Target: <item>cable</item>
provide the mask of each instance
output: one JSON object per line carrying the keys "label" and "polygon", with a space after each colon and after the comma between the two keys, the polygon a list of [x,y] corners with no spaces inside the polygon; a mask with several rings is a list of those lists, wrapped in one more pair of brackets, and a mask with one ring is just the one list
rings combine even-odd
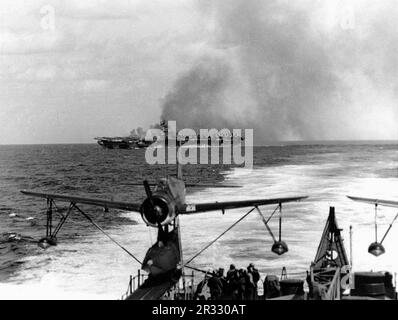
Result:
{"label": "cable", "polygon": [[91,217],[90,217],[85,213],[78,207],[77,208],[76,204],[72,203],[72,206],[76,209],[86,218],[100,231],[106,236],[113,242],[128,254],[136,261],[140,264],[142,264],[142,262],[140,261],[129,251],[115,240],[94,221],[93,221]]}
{"label": "cable", "polygon": [[184,267],[192,261],[204,251],[208,248],[213,244],[225,234],[229,231],[236,225],[246,217],[253,211],[255,210],[254,206],[253,208],[238,220],[227,229],[221,234],[207,245],[196,254],[184,264]]}

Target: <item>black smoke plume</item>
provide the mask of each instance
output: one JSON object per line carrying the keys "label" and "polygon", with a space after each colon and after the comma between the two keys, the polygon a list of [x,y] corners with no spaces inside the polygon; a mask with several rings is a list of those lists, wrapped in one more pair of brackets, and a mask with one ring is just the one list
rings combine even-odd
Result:
{"label": "black smoke plume", "polygon": [[[395,31],[398,19],[397,5],[389,0],[383,2],[387,5],[374,9],[371,20],[365,11],[356,11],[354,24],[345,28],[337,16],[335,25],[328,29],[322,22],[322,2],[312,1],[271,1],[245,0],[211,1],[198,1],[203,15],[212,18],[214,26],[214,35],[210,46],[215,54],[204,53],[191,68],[180,76],[162,102],[162,119],[176,120],[178,127],[203,128],[253,128],[256,142],[264,142],[278,140],[308,140],[381,138],[386,127],[370,130],[368,121],[380,116],[382,121],[392,118],[398,120],[397,110],[393,104],[380,105],[376,97],[398,97],[398,77],[392,77],[392,72],[397,70],[397,60],[398,38]],[[345,5],[342,1],[336,8],[340,10]],[[382,111],[390,115],[382,117]],[[387,13],[390,19],[384,18]]]}

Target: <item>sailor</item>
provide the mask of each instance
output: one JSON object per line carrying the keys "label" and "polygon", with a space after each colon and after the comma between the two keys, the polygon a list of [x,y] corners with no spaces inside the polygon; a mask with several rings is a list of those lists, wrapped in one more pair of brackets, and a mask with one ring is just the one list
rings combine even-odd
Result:
{"label": "sailor", "polygon": [[228,270],[226,279],[228,284],[228,292],[231,296],[231,299],[238,299],[239,289],[239,281],[238,272],[236,268],[232,263],[230,266],[230,269]]}
{"label": "sailor", "polygon": [[227,293],[228,289],[228,284],[226,278],[224,274],[224,268],[219,268],[217,272],[217,274],[222,284],[223,294]]}
{"label": "sailor", "polygon": [[209,278],[208,282],[208,286],[210,290],[211,296],[211,300],[218,300],[221,298],[223,291],[223,286],[219,276],[218,273],[213,273],[213,275]]}
{"label": "sailor", "polygon": [[228,280],[235,274],[236,274],[237,271],[235,265],[231,264],[229,269],[227,273],[227,280]]}
{"label": "sailor", "polygon": [[253,300],[257,299],[257,288],[258,288],[257,284],[260,279],[260,275],[258,271],[255,267],[253,263],[250,263],[248,267],[247,268],[247,272],[249,279],[249,284],[248,289],[249,287],[248,297],[246,298]]}
{"label": "sailor", "polygon": [[307,277],[306,275],[306,280],[308,287],[309,290],[308,299],[312,299],[313,297],[313,285],[312,283],[311,276],[308,271],[306,271]]}
{"label": "sailor", "polygon": [[248,276],[246,270],[242,269],[241,268],[238,272],[238,284],[239,282],[238,294],[239,300],[243,300],[247,297],[246,296],[247,285],[249,281]]}
{"label": "sailor", "polygon": [[194,300],[208,300],[207,292],[208,286],[208,281],[210,277],[209,273],[206,273],[205,277],[197,286],[197,288],[194,296]]}

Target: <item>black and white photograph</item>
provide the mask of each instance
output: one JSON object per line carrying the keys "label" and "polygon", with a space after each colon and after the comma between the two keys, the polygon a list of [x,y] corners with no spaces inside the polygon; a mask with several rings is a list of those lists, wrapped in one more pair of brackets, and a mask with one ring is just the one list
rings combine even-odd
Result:
{"label": "black and white photograph", "polygon": [[398,1],[392,0],[40,0],[0,0],[0,300],[127,300],[152,300],[147,316],[172,316],[248,315],[253,302],[260,309],[276,300],[292,301],[347,300],[397,300],[398,232]]}

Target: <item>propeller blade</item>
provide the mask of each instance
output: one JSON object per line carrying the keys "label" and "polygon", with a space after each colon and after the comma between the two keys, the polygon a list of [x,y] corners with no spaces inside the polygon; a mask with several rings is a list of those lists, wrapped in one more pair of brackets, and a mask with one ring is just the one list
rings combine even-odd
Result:
{"label": "propeller blade", "polygon": [[143,183],[145,191],[146,194],[152,206],[154,205],[153,203],[152,192],[150,188],[150,186],[147,180],[144,180]]}
{"label": "propeller blade", "polygon": [[143,182],[145,190],[146,195],[150,202],[151,206],[151,211],[155,213],[157,222],[159,228],[161,228],[160,214],[159,209],[158,207],[155,207],[153,200],[152,192],[150,188],[150,185],[147,180],[144,180]]}

